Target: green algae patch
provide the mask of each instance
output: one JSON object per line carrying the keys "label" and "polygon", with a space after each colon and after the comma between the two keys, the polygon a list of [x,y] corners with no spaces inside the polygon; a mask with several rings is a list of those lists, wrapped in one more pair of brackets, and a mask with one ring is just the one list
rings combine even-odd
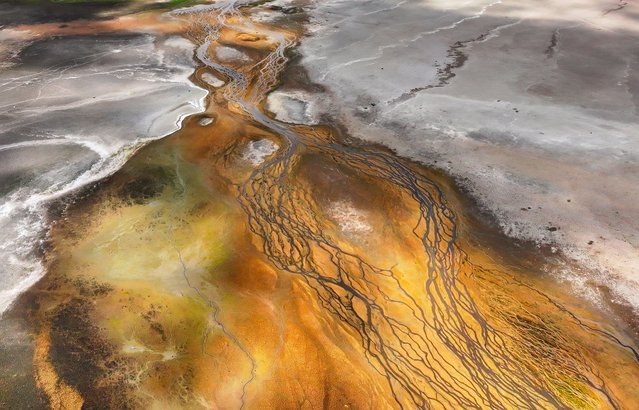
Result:
{"label": "green algae patch", "polygon": [[[78,276],[118,286],[125,282],[147,283],[165,290],[187,294],[193,291],[189,282],[197,283],[207,280],[212,272],[226,262],[230,254],[230,237],[234,231],[236,210],[218,194],[210,192],[191,172],[188,166],[177,166],[170,168],[164,166],[151,167],[127,184],[121,187],[107,203],[87,217],[91,224],[85,233],[68,251],[64,260],[67,272],[72,276]],[[134,197],[132,191],[139,192]]]}
{"label": "green algae patch", "polygon": [[555,390],[558,398],[569,408],[576,409],[582,409],[586,410],[602,408],[602,403],[584,383],[567,377],[563,377],[559,379],[555,379],[552,386]]}

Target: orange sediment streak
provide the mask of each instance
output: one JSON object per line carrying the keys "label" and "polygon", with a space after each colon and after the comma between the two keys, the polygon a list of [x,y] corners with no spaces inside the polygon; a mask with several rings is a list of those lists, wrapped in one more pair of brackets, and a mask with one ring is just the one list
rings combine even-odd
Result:
{"label": "orange sediment streak", "polygon": [[38,386],[45,394],[49,402],[50,408],[57,410],[66,410],[81,409],[84,402],[80,394],[61,379],[50,362],[48,357],[51,343],[49,330],[43,330],[37,336],[35,340],[34,358],[35,378]]}

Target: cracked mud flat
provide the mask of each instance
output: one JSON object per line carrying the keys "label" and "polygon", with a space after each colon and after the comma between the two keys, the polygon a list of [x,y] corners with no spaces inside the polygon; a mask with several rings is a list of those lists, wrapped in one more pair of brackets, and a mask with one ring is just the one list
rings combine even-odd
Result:
{"label": "cracked mud flat", "polygon": [[[401,157],[386,148],[353,139],[336,123],[309,121],[310,107],[301,108],[298,101],[321,90],[309,82],[301,66],[289,62],[308,25],[307,4],[240,4],[222,1],[165,12],[131,13],[125,26],[119,16],[96,22],[68,22],[66,27],[36,25],[29,29],[70,41],[81,40],[92,27],[101,42],[146,27],[156,35],[181,35],[192,48],[197,64],[190,81],[208,93],[202,111],[185,117],[177,131],[162,139],[133,148],[118,171],[46,201],[48,235],[38,252],[47,274],[18,298],[0,320],[0,405],[10,408],[492,408],[631,408],[639,399],[633,380],[639,380],[639,357],[628,319],[594,304],[562,286],[541,268],[557,264],[550,252],[514,242],[489,224],[447,175]],[[267,104],[267,95],[281,84],[280,102],[293,95],[294,102]],[[281,118],[267,109],[289,106],[292,111]],[[160,117],[177,121],[181,116],[169,110]],[[450,82],[455,66],[438,74]]]}

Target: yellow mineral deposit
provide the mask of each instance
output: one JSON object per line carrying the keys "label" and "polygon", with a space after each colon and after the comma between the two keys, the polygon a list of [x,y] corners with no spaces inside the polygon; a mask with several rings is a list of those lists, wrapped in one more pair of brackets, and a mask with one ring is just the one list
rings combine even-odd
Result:
{"label": "yellow mineral deposit", "polygon": [[[54,408],[128,408],[360,408],[507,409],[538,408],[629,409],[639,403],[639,391],[628,380],[639,380],[636,350],[597,313],[577,307],[577,302],[501,252],[499,245],[474,240],[485,226],[465,214],[465,203],[444,177],[398,157],[381,147],[342,144],[341,136],[330,128],[283,124],[264,113],[264,98],[276,85],[287,63],[286,52],[300,39],[301,29],[272,27],[252,22],[236,3],[220,1],[200,8],[182,10],[152,23],[148,13],[138,16],[146,25],[180,27],[197,48],[196,55],[202,63],[192,80],[210,91],[205,112],[186,119],[181,130],[138,151],[120,171],[75,198],[51,229],[47,276],[25,295],[37,336],[34,363],[38,385]],[[125,29],[136,25],[120,21],[70,24],[65,29]],[[212,86],[207,76],[224,81]]]}

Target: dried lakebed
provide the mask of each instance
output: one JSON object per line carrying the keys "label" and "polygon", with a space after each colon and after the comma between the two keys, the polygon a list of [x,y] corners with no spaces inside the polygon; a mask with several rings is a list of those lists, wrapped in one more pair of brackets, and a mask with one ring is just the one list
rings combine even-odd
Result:
{"label": "dried lakebed", "polygon": [[[384,148],[350,140],[335,127],[281,122],[267,111],[265,99],[287,71],[288,56],[303,34],[304,15],[294,13],[268,23],[258,18],[268,7],[224,1],[154,15],[193,43],[198,65],[190,79],[208,93],[203,111],[185,118],[177,132],[139,148],[115,174],[59,198],[48,207],[48,236],[41,253],[47,274],[15,302],[0,324],[21,340],[2,339],[0,361],[7,364],[0,383],[1,405],[64,408],[492,408],[629,408],[639,400],[639,392],[629,381],[639,379],[639,355],[622,322],[569,293],[539,271],[545,257],[534,248],[515,247],[475,215],[473,207],[444,175],[402,158]],[[129,16],[151,24],[148,14]],[[74,22],[68,22],[66,35],[74,35]],[[101,21],[94,30],[103,31],[110,26]]]}

